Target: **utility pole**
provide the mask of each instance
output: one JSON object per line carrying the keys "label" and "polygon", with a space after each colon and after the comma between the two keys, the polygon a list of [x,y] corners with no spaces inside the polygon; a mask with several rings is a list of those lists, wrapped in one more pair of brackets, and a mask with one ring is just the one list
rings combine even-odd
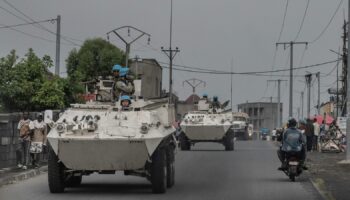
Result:
{"label": "utility pole", "polygon": [[194,78],[190,79],[183,81],[183,87],[186,82],[191,88],[192,86],[192,101],[194,105],[194,99],[195,91],[198,86],[203,85],[204,87],[206,86],[206,82],[199,79]]}
{"label": "utility pole", "polygon": [[57,28],[56,31],[56,51],[55,70],[55,74],[58,76],[60,76],[60,42],[61,32],[60,34],[61,30],[61,17],[62,16],[58,15],[56,21]]}
{"label": "utility pole", "polygon": [[288,42],[276,43],[276,46],[281,45],[285,46],[284,47],[284,49],[286,49],[286,45],[289,45],[290,49],[290,78],[289,85],[290,83],[289,100],[289,117],[292,117],[293,115],[293,46],[299,44],[305,44],[307,47],[308,43],[309,42],[298,42],[290,41],[292,42]]}
{"label": "utility pole", "polygon": [[320,114],[320,72],[317,72],[316,75],[318,82],[318,95],[317,108],[317,112],[319,116]]}
{"label": "utility pole", "polygon": [[[133,43],[143,36],[145,35],[148,36],[148,44],[150,43],[150,39],[151,35],[141,30],[131,26],[124,26],[117,28],[108,32],[107,33],[107,38],[109,42],[109,34],[113,33],[121,40],[125,43],[126,47],[125,51],[126,55],[125,66],[128,67],[128,63],[130,51],[130,47],[132,43]],[[130,36],[130,31],[131,29],[139,33],[137,37],[134,39],[130,41],[126,41],[128,40],[122,36],[118,31],[120,32],[120,31],[124,30],[127,29],[128,36]]]}
{"label": "utility pole", "polygon": [[233,57],[231,60],[231,88],[230,86],[231,92],[231,96],[230,94],[231,100],[231,113],[233,113]]}
{"label": "utility pole", "polygon": [[172,84],[173,86],[172,76],[173,60],[178,52],[180,52],[180,51],[177,46],[175,49],[172,49],[172,21],[173,1],[171,0],[170,11],[170,34],[169,45],[169,49],[164,49],[164,47],[161,47],[161,50],[166,54],[169,59],[169,104],[170,104],[174,103],[172,101],[172,87],[173,89]]}
{"label": "utility pole", "polygon": [[304,115],[304,93],[302,90],[301,95],[301,116],[303,119]]}
{"label": "utility pole", "polygon": [[305,76],[306,80],[308,97],[306,98],[308,98],[307,101],[307,118],[311,117],[310,116],[310,108],[311,104],[310,106],[311,94],[311,86],[312,74],[310,73],[311,74],[306,74]]}
{"label": "utility pole", "polygon": [[341,79],[342,85],[342,106],[341,111],[342,109],[341,116],[346,116],[347,104],[346,106],[347,96],[347,77],[348,71],[347,67],[348,63],[347,61],[348,55],[347,57],[348,52],[347,47],[347,23],[345,19],[344,21],[343,30],[343,34],[342,38],[343,42],[342,55],[342,61],[343,66],[342,73],[342,81]]}
{"label": "utility pole", "polygon": [[281,127],[282,123],[282,116],[280,111],[281,109],[281,101],[280,103],[281,97],[281,92],[280,88],[281,82],[287,81],[288,80],[283,80],[279,79],[277,80],[268,80],[268,84],[270,82],[277,82],[278,84],[278,89],[277,104],[277,115],[276,119],[277,121],[276,125],[277,127]]}
{"label": "utility pole", "polygon": [[[346,163],[350,164],[350,146],[349,148],[350,140],[350,133],[349,135],[350,127],[350,99],[348,98],[346,99],[347,103],[347,121],[346,125],[348,134],[347,133],[346,139],[347,143],[346,154]],[[350,0],[348,2],[348,22],[350,22]],[[347,86],[349,86],[350,84],[350,73],[347,73]],[[348,48],[350,48],[350,31],[347,32],[348,40]],[[350,97],[350,88],[348,87],[346,91],[347,91],[347,97]],[[349,72],[350,70],[350,65],[347,63],[347,72]],[[350,60],[350,55],[348,52],[347,57],[347,62]]]}
{"label": "utility pole", "polygon": [[271,121],[273,125],[273,128],[276,128],[276,121],[274,120],[273,105],[273,98],[271,95],[270,99],[270,103],[271,113]]}

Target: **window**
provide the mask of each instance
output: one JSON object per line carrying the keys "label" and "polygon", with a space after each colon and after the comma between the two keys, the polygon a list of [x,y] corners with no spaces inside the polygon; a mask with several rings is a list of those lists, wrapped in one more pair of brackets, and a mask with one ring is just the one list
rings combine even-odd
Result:
{"label": "window", "polygon": [[254,108],[254,116],[257,116],[258,114],[258,108]]}
{"label": "window", "polygon": [[264,108],[260,108],[260,116],[262,116],[264,111]]}

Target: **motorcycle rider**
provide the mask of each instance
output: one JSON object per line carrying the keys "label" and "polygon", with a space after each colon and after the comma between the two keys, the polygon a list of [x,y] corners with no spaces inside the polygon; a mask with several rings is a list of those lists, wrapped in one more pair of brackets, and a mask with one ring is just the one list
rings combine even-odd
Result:
{"label": "motorcycle rider", "polygon": [[285,160],[288,153],[294,151],[299,152],[301,166],[305,169],[307,169],[305,165],[304,164],[306,156],[305,145],[305,141],[301,131],[300,130],[296,128],[297,124],[297,121],[293,118],[291,118],[288,122],[286,131],[283,134],[280,148],[277,152],[279,158],[282,164],[280,165],[282,166],[277,169],[280,170],[285,170],[287,167]]}

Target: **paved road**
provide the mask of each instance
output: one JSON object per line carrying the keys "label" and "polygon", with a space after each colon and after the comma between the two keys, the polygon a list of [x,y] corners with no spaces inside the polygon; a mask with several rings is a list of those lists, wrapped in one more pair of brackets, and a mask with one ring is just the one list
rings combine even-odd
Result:
{"label": "paved road", "polygon": [[0,187],[0,200],[8,199],[25,200],[29,199],[42,200],[61,200],[120,199],[209,199],[240,199],[238,200],[249,199],[269,200],[278,199],[289,199],[293,200],[298,199],[320,199],[320,197],[305,176],[299,177],[295,183],[289,181],[287,177],[282,173],[276,170],[279,164],[276,154],[276,148],[271,142],[263,141],[237,141],[235,145],[236,150],[233,152],[225,152],[222,145],[209,143],[205,144],[197,144],[192,152],[178,152],[176,159],[176,185],[165,194],[157,195],[151,193],[150,183],[143,178],[128,176],[124,176],[120,173],[115,176],[111,175],[93,175],[83,178],[83,184],[78,188],[68,188],[64,194],[50,194],[48,190],[47,181],[47,175],[42,175],[16,184]]}

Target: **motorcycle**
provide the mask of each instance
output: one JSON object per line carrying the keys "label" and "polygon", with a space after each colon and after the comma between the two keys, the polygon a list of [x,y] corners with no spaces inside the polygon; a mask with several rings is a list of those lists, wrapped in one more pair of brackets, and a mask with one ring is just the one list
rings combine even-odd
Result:
{"label": "motorcycle", "polygon": [[262,133],[261,138],[263,140],[267,140],[267,134],[266,133]]}
{"label": "motorcycle", "polygon": [[286,168],[283,170],[285,174],[289,177],[290,180],[294,182],[296,177],[298,177],[302,172],[302,168],[300,160],[300,152],[288,152],[286,156],[285,164]]}

